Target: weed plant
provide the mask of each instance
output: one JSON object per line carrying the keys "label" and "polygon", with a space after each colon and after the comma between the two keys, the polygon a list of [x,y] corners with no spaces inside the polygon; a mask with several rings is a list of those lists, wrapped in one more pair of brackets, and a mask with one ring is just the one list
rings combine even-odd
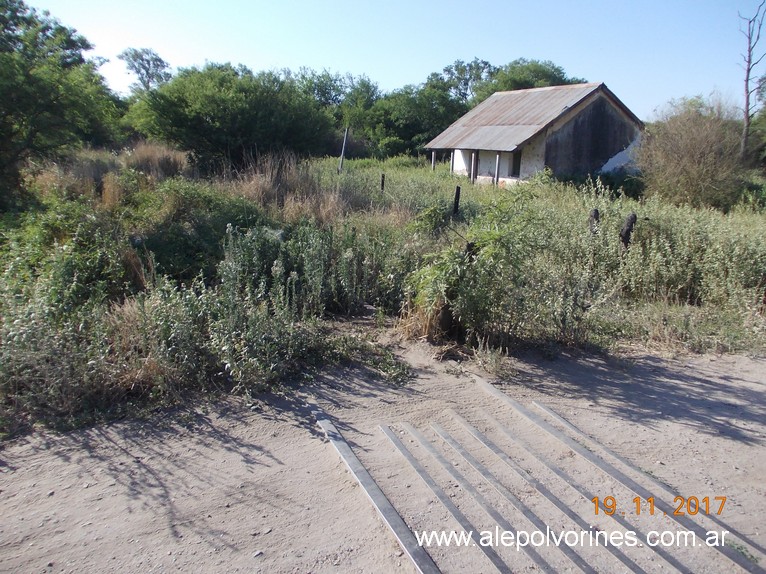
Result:
{"label": "weed plant", "polygon": [[[409,278],[403,324],[410,334],[438,339],[458,335],[473,343],[504,347],[520,344],[546,343],[607,346],[625,340],[672,343],[693,350],[744,348],[763,348],[763,304],[766,264],[766,247],[760,239],[764,223],[762,213],[722,214],[716,211],[671,206],[655,199],[640,203],[613,194],[595,181],[579,187],[547,181],[542,177],[518,188],[497,191],[497,198],[465,229],[465,239],[443,248]],[[625,249],[619,239],[619,231],[628,213],[636,211],[639,219],[629,248]],[[592,233],[587,217],[592,208],[598,208],[602,218]],[[658,306],[668,311],[657,321]],[[657,324],[670,326],[660,334]]]}
{"label": "weed plant", "polygon": [[[459,339],[487,353],[503,352],[518,345],[572,345],[606,347],[636,343],[698,351],[761,350],[766,347],[764,214],[742,204],[727,214],[667,204],[655,197],[639,203],[592,181],[578,186],[556,182],[546,174],[510,189],[474,185],[451,175],[443,164],[434,171],[413,159],[347,161],[339,175],[335,159],[305,161],[289,155],[260,159],[247,170],[207,181],[192,178],[175,152],[156,147],[139,152],[93,157],[31,169],[25,181],[36,200],[26,212],[0,220],[0,433],[9,434],[36,422],[64,428],[121,414],[134,408],[172,403],[187,394],[217,388],[251,394],[345,357],[357,357],[398,381],[406,374],[388,354],[328,333],[324,319],[362,312],[374,305],[379,316],[398,317],[401,329],[410,336]],[[618,232],[631,211],[639,216],[630,246],[623,248]],[[452,216],[455,185],[463,187],[460,212]],[[587,217],[594,207],[602,216],[592,230]]]}

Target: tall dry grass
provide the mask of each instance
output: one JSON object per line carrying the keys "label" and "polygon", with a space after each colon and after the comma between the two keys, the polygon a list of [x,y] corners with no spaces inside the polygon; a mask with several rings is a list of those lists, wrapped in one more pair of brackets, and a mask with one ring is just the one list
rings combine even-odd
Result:
{"label": "tall dry grass", "polygon": [[182,176],[183,177],[193,178],[195,175],[186,153],[156,142],[140,142],[131,149],[124,150],[119,154],[118,158],[123,168],[135,170],[151,178],[156,182],[160,182],[170,178]]}
{"label": "tall dry grass", "polygon": [[58,161],[49,161],[39,165],[30,165],[25,172],[25,185],[41,195],[52,194],[63,199],[89,198],[99,200],[108,208],[116,206],[126,197],[141,187],[145,189],[175,177],[195,178],[195,173],[185,153],[161,144],[149,142],[139,142],[135,147],[113,152],[107,150],[81,149]]}

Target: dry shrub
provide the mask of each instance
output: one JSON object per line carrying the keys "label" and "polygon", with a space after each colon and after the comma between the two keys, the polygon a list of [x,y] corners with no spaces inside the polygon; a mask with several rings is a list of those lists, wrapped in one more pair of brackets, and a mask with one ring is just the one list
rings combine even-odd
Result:
{"label": "dry shrub", "polygon": [[217,190],[221,192],[244,198],[262,205],[266,205],[273,201],[273,192],[271,183],[264,174],[252,173],[247,172],[231,180],[219,180],[215,185]]}
{"label": "dry shrub", "polygon": [[104,150],[84,149],[79,152],[66,163],[67,171],[77,179],[93,182],[97,191],[100,191],[103,179],[109,173],[118,171],[120,167],[117,157],[108,151]]}
{"label": "dry shrub", "polygon": [[184,152],[169,147],[161,144],[150,142],[141,142],[132,150],[122,153],[121,158],[126,168],[133,169],[150,177],[157,182],[177,176],[192,176],[187,156]]}
{"label": "dry shrub", "polygon": [[119,172],[111,172],[105,175],[102,182],[101,191],[101,201],[102,207],[109,209],[117,206],[123,203],[132,195],[141,191],[152,191],[156,189],[156,182],[152,177],[131,169],[125,169]]}
{"label": "dry shrub", "polygon": [[347,213],[349,207],[347,199],[336,189],[332,190],[322,186],[319,170],[310,162],[302,161],[294,154],[287,152],[282,153],[265,155],[253,160],[248,168],[236,174],[228,174],[217,182],[216,186],[219,191],[248,199],[272,210],[276,216],[283,218],[288,222],[295,223],[303,219],[311,219],[325,225],[337,220]]}
{"label": "dry shrub", "polygon": [[42,196],[50,195],[64,199],[75,199],[83,196],[92,198],[96,192],[96,184],[92,178],[77,177],[70,171],[55,163],[48,163],[32,172],[28,173],[25,179],[28,187],[36,188]]}
{"label": "dry shrub", "polygon": [[60,161],[47,161],[41,164],[30,163],[25,171],[25,185],[30,188],[36,188],[42,196],[51,195],[63,199],[75,199],[80,197],[97,198],[102,193],[105,180],[120,170],[119,160],[113,154],[104,150],[83,149]]}
{"label": "dry shrub", "polygon": [[101,199],[102,205],[107,208],[112,208],[119,205],[126,193],[125,189],[116,173],[108,173],[103,177]]}
{"label": "dry shrub", "polygon": [[707,101],[700,98],[672,101],[656,122],[648,126],[642,142],[636,153],[636,162],[642,173],[648,195],[657,194],[677,204],[686,204],[694,206],[710,206],[727,211],[737,202],[741,193],[742,169],[739,159],[740,131],[736,116],[736,109],[715,99]]}
{"label": "dry shrub", "polygon": [[297,169],[298,161],[295,154],[286,153],[265,155],[252,160],[246,168],[237,172],[226,172],[217,182],[217,188],[221,191],[254,201],[264,206],[275,204],[281,207],[284,203],[287,194],[295,190],[297,178],[293,172]]}
{"label": "dry shrub", "polygon": [[126,247],[121,250],[121,259],[125,272],[126,281],[131,287],[134,292],[142,291],[156,283],[156,274],[153,259],[149,255],[147,264],[143,261],[135,249],[131,247]]}
{"label": "dry shrub", "polygon": [[130,298],[119,304],[113,304],[110,310],[105,316],[105,324],[110,342],[110,349],[114,363],[119,364],[120,368],[116,370],[114,382],[123,391],[135,394],[142,394],[161,385],[166,381],[175,379],[177,375],[171,362],[165,360],[160,341],[155,337],[156,333],[147,329],[152,311],[151,305],[146,305],[147,301]]}
{"label": "dry shrub", "polygon": [[320,225],[328,225],[342,218],[347,209],[345,203],[338,193],[331,192],[323,196],[316,196],[305,198],[292,194],[286,197],[281,212],[282,218],[289,223],[297,223],[302,220],[313,220]]}
{"label": "dry shrub", "polygon": [[448,328],[444,329],[449,307],[442,297],[429,306],[416,305],[413,301],[405,301],[396,325],[397,330],[402,333],[405,338],[412,339],[421,339],[436,343],[446,340]]}

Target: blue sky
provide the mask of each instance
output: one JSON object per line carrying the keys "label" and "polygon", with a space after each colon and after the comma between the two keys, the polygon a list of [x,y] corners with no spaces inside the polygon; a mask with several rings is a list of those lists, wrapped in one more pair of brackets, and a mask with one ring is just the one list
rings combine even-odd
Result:
{"label": "blue sky", "polygon": [[[111,60],[100,69],[114,90],[125,94],[133,80],[116,56],[127,47],[151,48],[175,68],[205,65],[205,61],[243,64],[255,71],[289,68],[295,71],[302,67],[368,76],[386,91],[421,82],[457,59],[468,61],[477,56],[499,66],[521,57],[554,61],[570,75],[604,83],[640,117],[649,120],[672,99],[717,93],[734,105],[741,105],[743,76],[742,59],[746,46],[738,13],[749,16],[755,13],[759,0],[590,0],[583,2],[564,0],[436,0],[338,0],[330,2],[318,0],[205,0],[29,0],[28,5],[49,10],[54,17],[83,34],[96,47],[90,54]],[[766,29],[761,47],[766,51]],[[766,61],[760,73],[766,73]]]}

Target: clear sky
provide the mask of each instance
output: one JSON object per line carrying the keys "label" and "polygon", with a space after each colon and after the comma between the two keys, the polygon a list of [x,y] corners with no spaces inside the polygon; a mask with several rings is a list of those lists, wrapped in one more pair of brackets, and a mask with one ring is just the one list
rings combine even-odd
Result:
{"label": "clear sky", "polygon": [[[123,94],[134,81],[116,55],[126,48],[151,48],[175,69],[203,65],[207,62],[243,64],[255,71],[302,67],[367,76],[386,91],[424,82],[427,76],[460,59],[467,61],[477,57],[499,66],[521,57],[553,61],[571,76],[604,83],[641,118],[649,121],[670,99],[718,93],[734,105],[742,105],[743,80],[742,55],[747,47],[738,13],[753,16],[760,0],[462,0],[334,0],[28,0],[28,4],[51,14],[86,37],[96,48],[89,54],[110,59],[101,69],[112,89]],[[766,51],[766,29],[761,47]],[[766,73],[766,62],[758,75]]]}

